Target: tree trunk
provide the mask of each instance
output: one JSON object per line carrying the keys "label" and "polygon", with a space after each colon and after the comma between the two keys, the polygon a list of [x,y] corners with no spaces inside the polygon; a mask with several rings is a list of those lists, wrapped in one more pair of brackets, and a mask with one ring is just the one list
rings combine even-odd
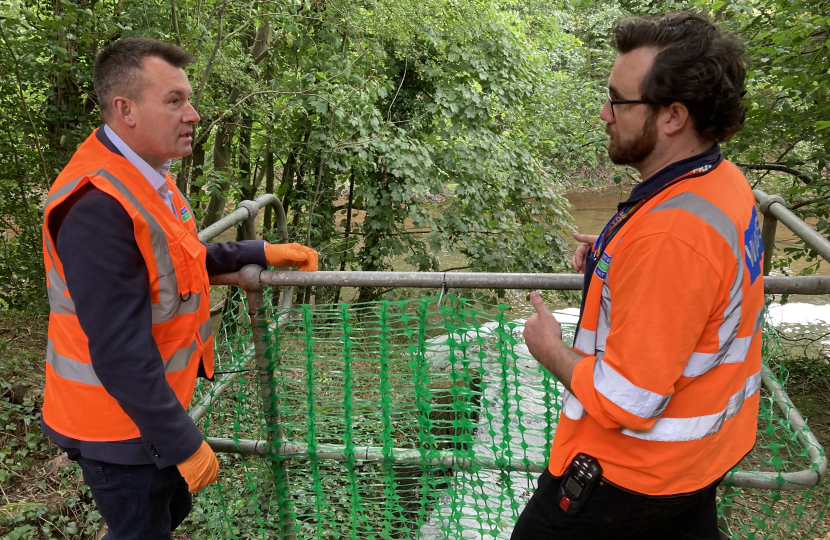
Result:
{"label": "tree trunk", "polygon": [[239,186],[243,201],[244,199],[250,200],[254,198],[255,194],[255,183],[252,177],[251,162],[251,135],[252,119],[249,115],[245,114],[242,119],[242,125],[238,139],[239,143],[238,165],[239,173]]}
{"label": "tree trunk", "polygon": [[[359,257],[361,270],[366,271],[377,271],[382,270],[382,261],[378,255],[373,255],[372,250],[377,248],[384,236],[384,230],[372,228],[368,219],[363,222],[361,229],[364,233],[362,250],[360,250]],[[370,173],[370,189],[379,190],[386,187],[386,172],[385,167],[382,167],[380,172]],[[376,287],[363,287],[359,288],[358,302],[365,302],[378,300],[380,289]]]}
{"label": "tree trunk", "polygon": [[[214,148],[214,171],[228,173],[230,162],[230,152],[232,136],[232,128],[227,127],[233,120],[229,118],[217,133]],[[202,229],[221,218],[226,201],[224,194],[229,186],[228,175],[222,183],[220,192],[212,194],[202,225]],[[270,27],[265,24],[257,29],[251,49],[251,56],[255,61],[264,59],[270,39]],[[234,103],[239,99],[241,92],[239,87],[233,87],[229,97],[229,103]],[[244,130],[242,136],[247,138],[247,146],[250,151],[250,130]],[[249,173],[250,169],[248,161],[248,155],[241,156],[240,165],[247,164]]]}
{"label": "tree trunk", "polygon": [[187,179],[190,173],[191,164],[193,160],[193,152],[191,154],[182,158],[179,172],[176,177],[176,185],[180,192],[187,198],[187,189],[188,183]]}
{"label": "tree trunk", "polygon": [[229,181],[231,154],[231,147],[233,136],[232,130],[227,123],[221,126],[216,135],[213,151],[214,172],[225,176],[218,187],[218,192],[212,194],[202,222],[201,229],[208,227],[220,219],[222,215],[226,201],[224,193],[228,189]]}
{"label": "tree trunk", "polygon": [[289,195],[293,189],[294,177],[297,164],[297,148],[293,148],[289,150],[289,154],[283,169],[281,184],[276,194],[283,197],[282,202],[284,210],[287,212],[288,208]]}
{"label": "tree trunk", "polygon": [[188,196],[193,194],[199,189],[196,185],[204,174],[203,169],[205,158],[205,149],[204,142],[194,145],[192,156],[191,165],[188,172],[189,180],[189,188],[187,192],[182,191]]}
{"label": "tree trunk", "polygon": [[[346,254],[349,249],[349,240],[351,229],[353,199],[355,176],[354,170],[352,167],[350,178],[345,229],[344,240],[345,248],[344,248],[339,271],[345,271],[346,261]],[[333,304],[338,304],[342,287],[337,287],[337,288]]]}
{"label": "tree trunk", "polygon": [[[273,194],[274,182],[274,158],[271,145],[271,140],[269,139],[267,143],[265,162],[265,175],[266,179],[265,194]],[[269,204],[265,209],[263,223],[263,232],[264,234],[273,229],[272,217],[273,209]]]}
{"label": "tree trunk", "polygon": [[[86,108],[79,84],[76,78],[68,69],[60,67],[66,61],[57,55],[53,58],[56,68],[50,75],[48,89],[46,93],[47,105],[45,109],[55,111],[50,116],[53,120],[46,125],[47,131],[46,144],[49,148],[50,152],[57,162],[64,163],[68,161],[75,149],[74,142],[67,136],[79,122],[71,119],[77,117],[77,111]],[[59,28],[56,33],[55,40],[58,46],[65,50],[64,58],[73,58],[78,51],[78,43],[73,39],[69,39],[63,28]],[[56,17],[65,13],[65,9],[59,1],[54,1],[54,13]],[[85,2],[81,2],[81,7],[87,7]]]}

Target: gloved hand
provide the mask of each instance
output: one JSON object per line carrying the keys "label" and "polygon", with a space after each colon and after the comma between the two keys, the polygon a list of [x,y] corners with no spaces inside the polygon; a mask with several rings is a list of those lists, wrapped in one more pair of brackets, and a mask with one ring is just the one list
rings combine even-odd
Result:
{"label": "gloved hand", "polygon": [[318,270],[318,253],[314,250],[296,243],[284,244],[273,244],[265,243],[265,254],[268,265],[276,267],[299,267],[299,271],[314,271]]}
{"label": "gloved hand", "polygon": [[219,468],[219,465],[214,453],[205,440],[194,454],[182,463],[177,464],[177,468],[189,486],[189,492],[193,494],[199,491],[208,485],[216,482]]}

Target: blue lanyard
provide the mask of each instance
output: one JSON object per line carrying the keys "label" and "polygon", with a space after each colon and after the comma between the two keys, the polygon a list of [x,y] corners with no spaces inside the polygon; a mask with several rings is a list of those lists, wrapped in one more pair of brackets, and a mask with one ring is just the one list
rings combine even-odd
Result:
{"label": "blue lanyard", "polygon": [[635,204],[627,206],[617,212],[605,226],[602,231],[593,247],[591,256],[594,260],[598,260],[605,248],[608,240],[613,232],[627,220],[626,218],[643,203],[647,200],[644,199]]}

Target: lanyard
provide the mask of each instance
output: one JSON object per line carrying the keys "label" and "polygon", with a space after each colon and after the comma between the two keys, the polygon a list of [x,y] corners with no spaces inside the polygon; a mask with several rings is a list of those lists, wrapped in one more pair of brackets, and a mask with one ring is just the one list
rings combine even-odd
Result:
{"label": "lanyard", "polygon": [[604,251],[607,244],[614,235],[628,220],[638,210],[647,202],[663,191],[676,184],[692,176],[697,176],[711,169],[717,161],[697,168],[669,182],[657,190],[636,202],[619,210],[605,226],[602,232],[595,243],[591,252],[591,256],[594,260],[598,260]]}

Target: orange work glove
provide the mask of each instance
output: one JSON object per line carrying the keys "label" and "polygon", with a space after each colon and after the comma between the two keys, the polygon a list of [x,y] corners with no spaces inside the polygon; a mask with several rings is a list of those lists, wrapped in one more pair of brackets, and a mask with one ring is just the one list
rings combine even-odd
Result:
{"label": "orange work glove", "polygon": [[265,254],[268,265],[276,267],[299,267],[299,271],[318,271],[318,253],[314,250],[296,243],[284,244],[273,244],[265,243]]}
{"label": "orange work glove", "polygon": [[198,450],[190,457],[182,463],[177,464],[177,468],[189,486],[189,492],[193,494],[199,491],[208,485],[216,482],[219,468],[218,462],[213,451],[206,441],[203,441]]}

